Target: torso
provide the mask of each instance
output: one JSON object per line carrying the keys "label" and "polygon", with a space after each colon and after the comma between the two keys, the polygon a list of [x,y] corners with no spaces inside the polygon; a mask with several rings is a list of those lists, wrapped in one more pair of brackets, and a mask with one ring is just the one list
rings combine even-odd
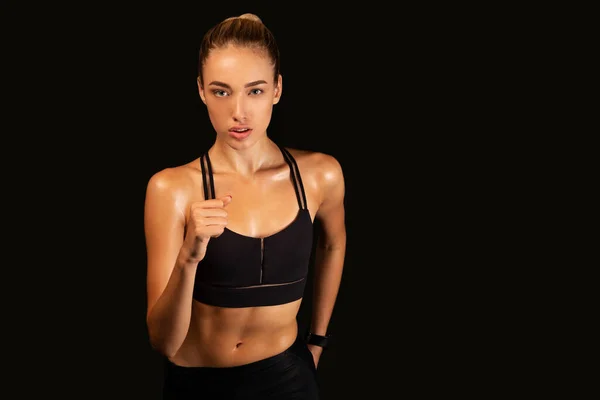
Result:
{"label": "torso", "polygon": [[[229,308],[209,305],[193,299],[191,323],[186,339],[175,356],[170,359],[173,363],[184,366],[233,366],[245,364],[277,354],[289,347],[297,337],[297,315],[302,298],[288,303],[270,306]],[[237,234],[255,238],[266,237],[282,231],[297,217],[299,210],[297,196],[290,178],[290,167],[281,157],[281,162],[258,172],[251,180],[221,172],[218,163],[213,161],[213,172],[216,198],[230,194],[233,199],[226,209],[228,213],[228,229]],[[306,206],[312,222],[320,201],[319,182],[313,153],[288,149],[295,159],[300,170],[307,202]],[[186,165],[179,167],[183,183],[180,198],[183,221],[187,218],[191,203],[204,200],[203,179],[199,158]]]}

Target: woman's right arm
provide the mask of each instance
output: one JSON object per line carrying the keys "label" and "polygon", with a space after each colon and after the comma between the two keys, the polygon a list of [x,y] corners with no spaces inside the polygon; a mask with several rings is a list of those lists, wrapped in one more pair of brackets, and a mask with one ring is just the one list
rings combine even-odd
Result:
{"label": "woman's right arm", "polygon": [[178,187],[174,169],[168,169],[159,172],[152,176],[147,185],[144,214],[144,224],[147,258],[147,324],[150,342],[153,348],[168,357],[173,356],[178,350],[186,337],[190,323],[194,280],[198,261],[194,261],[183,246],[185,223],[185,208],[187,200]]}

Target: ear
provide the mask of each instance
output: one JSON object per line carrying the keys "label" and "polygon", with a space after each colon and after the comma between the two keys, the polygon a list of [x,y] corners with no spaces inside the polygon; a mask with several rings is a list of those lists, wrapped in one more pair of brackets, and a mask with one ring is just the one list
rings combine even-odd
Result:
{"label": "ear", "polygon": [[282,93],[282,75],[280,74],[279,73],[277,83],[275,87],[274,92],[273,104],[278,104],[280,100]]}
{"label": "ear", "polygon": [[197,77],[197,83],[200,97],[203,103],[206,104],[206,102],[205,93],[201,82],[200,77]]}

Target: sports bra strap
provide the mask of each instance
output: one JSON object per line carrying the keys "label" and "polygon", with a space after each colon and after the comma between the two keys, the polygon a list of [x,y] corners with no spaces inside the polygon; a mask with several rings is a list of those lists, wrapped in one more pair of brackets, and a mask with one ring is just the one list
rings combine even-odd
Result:
{"label": "sports bra strap", "polygon": [[281,150],[284,157],[290,168],[290,174],[292,178],[296,195],[300,209],[307,209],[307,204],[305,192],[301,176],[299,169],[295,160],[288,150],[281,146],[279,146],[280,150]]}
{"label": "sports bra strap", "polygon": [[[278,145],[284,157],[284,158],[290,169],[290,173],[297,199],[300,209],[307,209],[307,204],[305,192],[299,169],[295,160],[289,151],[283,147]],[[203,178],[204,197],[206,200],[215,198],[215,188],[212,167],[208,153],[208,151],[201,156],[200,161]]]}
{"label": "sports bra strap", "polygon": [[[202,156],[200,160],[203,177],[204,195],[205,200],[211,199],[215,199],[215,191],[213,175],[212,167],[208,153],[209,152],[205,152]],[[210,183],[210,193],[209,189],[207,181],[211,182]],[[208,168],[208,174],[206,173]]]}

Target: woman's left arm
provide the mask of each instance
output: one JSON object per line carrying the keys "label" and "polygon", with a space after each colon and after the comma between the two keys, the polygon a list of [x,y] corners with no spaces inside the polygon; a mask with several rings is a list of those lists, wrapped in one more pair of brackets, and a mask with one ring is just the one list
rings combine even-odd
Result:
{"label": "woman's left arm", "polygon": [[[322,160],[317,164],[321,167],[319,174],[320,188],[320,204],[316,214],[322,228],[317,240],[314,275],[312,312],[310,332],[317,335],[325,336],[329,325],[340,286],[345,257],[346,245],[345,206],[344,202],[345,192],[345,181],[340,163],[333,156],[322,154]],[[317,366],[323,348],[319,346],[308,344]]]}

